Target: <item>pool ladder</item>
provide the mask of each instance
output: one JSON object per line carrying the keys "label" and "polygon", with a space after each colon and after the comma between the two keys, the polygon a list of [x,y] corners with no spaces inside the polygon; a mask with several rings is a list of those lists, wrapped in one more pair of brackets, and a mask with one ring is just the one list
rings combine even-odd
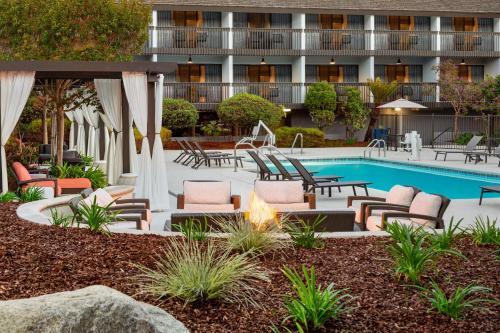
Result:
{"label": "pool ladder", "polygon": [[364,150],[364,156],[366,159],[366,154],[368,151],[368,155],[371,159],[371,155],[372,151],[374,148],[378,148],[378,157],[380,157],[380,151],[382,147],[383,149],[384,157],[386,157],[386,144],[385,140],[381,139],[373,139]]}

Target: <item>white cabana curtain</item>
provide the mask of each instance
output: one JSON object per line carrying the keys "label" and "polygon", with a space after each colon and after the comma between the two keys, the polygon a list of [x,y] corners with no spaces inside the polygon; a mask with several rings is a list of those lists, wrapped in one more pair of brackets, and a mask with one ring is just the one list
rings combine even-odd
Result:
{"label": "white cabana curtain", "polygon": [[17,123],[32,90],[35,78],[35,72],[0,72],[0,97],[1,149],[1,156],[2,188],[2,192],[8,192],[7,164],[5,146],[9,138]]}
{"label": "white cabana curtain", "polygon": [[83,115],[85,119],[89,125],[88,138],[87,152],[87,156],[91,156],[95,161],[100,160],[100,147],[99,143],[100,139],[99,125],[99,114],[96,110],[95,106],[91,105],[84,105],[86,104],[80,106]]}
{"label": "white cabana curtain", "polygon": [[110,135],[113,135],[114,140],[115,138],[113,131],[113,127],[109,119],[105,114],[101,113],[100,116],[103,122],[105,127],[104,132],[104,141],[105,139],[104,148],[105,146],[104,155],[104,160],[107,161],[108,157],[109,148],[110,142]]}
{"label": "white cabana curtain", "polygon": [[73,113],[74,119],[77,124],[77,136],[76,149],[81,155],[85,155],[86,154],[85,129],[84,125],[85,121],[83,114],[83,111],[79,108],[76,109],[72,111]]}
{"label": "white cabana curtain", "polygon": [[108,182],[115,185],[123,171],[123,140],[122,117],[122,103],[121,80],[111,79],[96,79],[94,81],[98,97],[101,102],[105,115],[100,115],[105,125],[109,130],[109,141],[105,155],[107,163],[107,170]]}
{"label": "white cabana curtain", "polygon": [[158,82],[156,83],[155,118],[155,138],[152,156],[152,171],[151,173],[154,180],[154,184],[152,190],[152,194],[150,199],[152,210],[165,210],[169,208],[168,184],[167,177],[167,172],[164,149],[161,137],[162,119],[163,84],[164,78],[163,74],[160,73]]}
{"label": "white cabana curtain", "polygon": [[129,115],[129,137],[128,141],[129,147],[130,171],[131,173],[135,173],[137,174],[139,167],[139,163],[135,138],[133,124],[133,116],[131,112]]}
{"label": "white cabana curtain", "polygon": [[71,150],[75,148],[74,125],[75,122],[73,112],[71,111],[67,111],[69,112],[65,112],[66,117],[70,120],[70,124],[69,141],[69,149]]}
{"label": "white cabana curtain", "polygon": [[[145,73],[123,72],[122,76],[124,87],[129,105],[130,112],[137,128],[143,137],[141,152],[137,173],[138,173],[136,188],[136,195],[139,197],[152,199],[152,186],[153,180],[151,170],[151,158],[149,142],[147,137],[148,105],[147,77]],[[130,137],[133,138],[133,132]]]}

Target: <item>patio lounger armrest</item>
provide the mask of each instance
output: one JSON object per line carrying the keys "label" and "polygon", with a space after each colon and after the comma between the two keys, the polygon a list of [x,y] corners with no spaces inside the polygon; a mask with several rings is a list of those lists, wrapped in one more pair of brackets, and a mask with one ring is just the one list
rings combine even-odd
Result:
{"label": "patio lounger armrest", "polygon": [[137,203],[141,203],[145,205],[145,208],[150,209],[150,200],[146,198],[134,198],[132,199],[119,199],[114,202],[117,204],[128,203],[132,204]]}
{"label": "patio lounger armrest", "polygon": [[372,205],[367,205],[365,211],[365,216],[367,217],[371,215],[372,211],[377,210],[389,210],[394,211],[403,212],[407,213],[409,211],[409,207],[407,206],[400,205],[386,204],[374,204]]}
{"label": "patio lounger armrest", "polygon": [[48,175],[49,173],[49,169],[27,169],[30,174],[43,174]]}
{"label": "patio lounger armrest", "polygon": [[16,183],[20,186],[32,183],[42,182],[51,181],[49,182],[54,182],[54,186],[57,186],[57,179],[55,178],[41,178],[39,179],[32,179],[24,181],[19,181]]}
{"label": "patio lounger armrest", "polygon": [[431,216],[419,214],[412,213],[396,212],[384,212],[381,219],[382,225],[381,224],[382,229],[383,229],[388,218],[398,218],[396,217],[405,218],[417,218],[421,219],[430,220],[436,222],[436,226],[438,226],[441,224],[441,220],[439,218]]}
{"label": "patio lounger armrest", "polygon": [[147,220],[147,214],[146,210],[142,209],[121,209],[123,210],[119,210],[118,216],[125,214],[127,215],[130,214],[135,214],[141,218],[143,220]]}
{"label": "patio lounger armrest", "polygon": [[348,196],[347,201],[347,206],[350,207],[354,201],[361,201],[361,200],[365,201],[369,200],[370,201],[376,201],[385,202],[386,199],[381,197],[365,196]]}
{"label": "patio lounger armrest", "polygon": [[304,193],[304,202],[309,203],[309,208],[312,209],[316,209],[316,195],[313,193]]}
{"label": "patio lounger armrest", "polygon": [[235,210],[240,209],[241,207],[241,196],[239,195],[232,195],[231,198],[231,202],[233,205]]}
{"label": "patio lounger armrest", "polygon": [[177,197],[177,209],[184,209],[185,202],[185,198],[184,194],[178,194]]}
{"label": "patio lounger armrest", "polygon": [[130,209],[137,210],[145,211],[147,210],[146,208],[135,205],[114,205],[109,207],[109,210],[115,211],[132,210]]}
{"label": "patio lounger armrest", "polygon": [[126,221],[131,222],[135,222],[136,224],[136,229],[138,230],[142,230],[142,224],[143,218],[138,213],[137,215],[133,214],[135,215],[131,215],[123,216],[117,215],[117,222],[124,222]]}

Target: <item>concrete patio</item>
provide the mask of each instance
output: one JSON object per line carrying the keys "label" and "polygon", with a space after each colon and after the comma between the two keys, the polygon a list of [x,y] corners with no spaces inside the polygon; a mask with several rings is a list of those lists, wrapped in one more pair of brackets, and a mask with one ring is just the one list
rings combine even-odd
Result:
{"label": "concrete patio", "polygon": [[[242,195],[242,208],[246,207],[248,195],[252,190],[254,181],[257,177],[255,164],[246,162],[244,168],[235,172],[232,166],[224,165],[220,168],[216,167],[209,168],[204,166],[197,170],[171,162],[179,153],[179,151],[164,151],[167,162],[170,204],[171,210],[164,212],[154,213],[154,220],[151,231],[163,231],[166,222],[169,227],[169,216],[176,206],[176,194],[182,193],[182,184],[184,180],[230,180],[232,185],[232,193]],[[472,223],[474,218],[478,215],[490,216],[495,218],[500,216],[500,198],[484,198],[482,206],[478,206],[478,199],[452,200],[450,205],[445,215],[445,222],[449,221],[452,216],[456,219],[464,218],[464,225]],[[471,171],[471,170],[500,175],[500,170],[498,166],[498,160],[493,158],[486,163],[470,164],[464,164],[464,156],[460,154],[454,154],[449,156],[446,162],[434,160],[434,151],[430,149],[422,149],[421,160],[417,162],[411,161],[416,164],[445,167]],[[364,148],[313,148],[304,150],[302,155],[297,149],[292,156],[289,149],[281,149],[286,155],[301,158],[362,157]],[[346,209],[346,197],[352,194],[351,190],[346,189],[341,193],[334,191],[332,198],[318,193],[317,200],[317,209]],[[380,156],[381,159],[396,161],[408,161],[409,153],[405,152],[388,151],[386,157]],[[385,196],[385,192],[370,188],[370,195],[376,195]],[[246,155],[245,150],[240,150],[239,155]],[[376,150],[371,157],[378,158]]]}

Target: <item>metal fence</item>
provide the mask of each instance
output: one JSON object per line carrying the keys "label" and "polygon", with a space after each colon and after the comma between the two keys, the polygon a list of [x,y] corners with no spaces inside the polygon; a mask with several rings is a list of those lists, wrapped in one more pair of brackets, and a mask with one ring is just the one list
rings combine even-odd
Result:
{"label": "metal fence", "polygon": [[389,129],[390,137],[396,140],[405,134],[415,130],[420,134],[422,141],[424,147],[455,148],[463,148],[469,139],[474,135],[480,135],[484,137],[480,144],[480,148],[484,149],[493,150],[500,144],[500,115],[471,116],[436,115],[381,115],[376,126]]}

